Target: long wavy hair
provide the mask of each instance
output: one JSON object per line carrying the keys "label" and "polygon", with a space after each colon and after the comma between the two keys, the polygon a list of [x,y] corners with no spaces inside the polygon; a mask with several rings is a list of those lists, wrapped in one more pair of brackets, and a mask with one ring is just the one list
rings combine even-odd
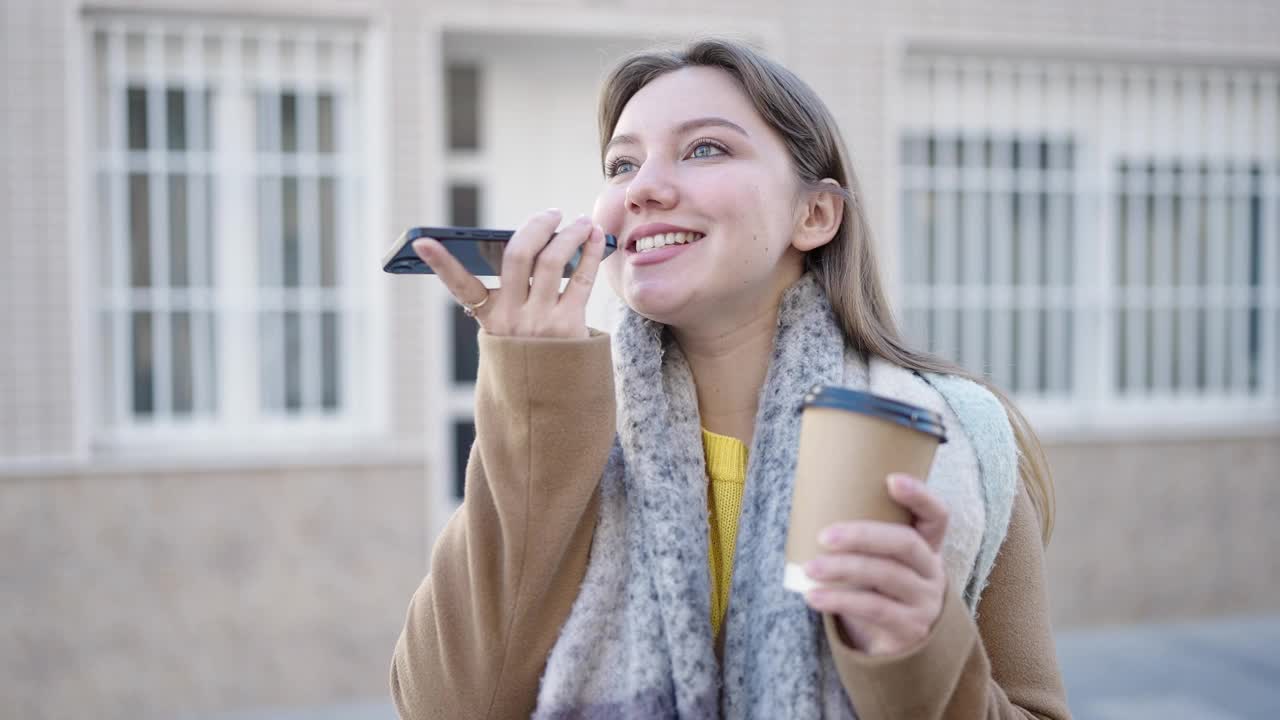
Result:
{"label": "long wavy hair", "polygon": [[[641,88],[660,76],[686,67],[711,67],[723,69],[735,79],[762,118],[782,137],[801,185],[815,191],[840,193],[845,207],[839,230],[830,242],[806,254],[806,269],[814,274],[832,306],[847,343],[864,354],[873,355],[910,370],[964,376],[986,387],[1003,403],[1017,441],[1019,474],[1039,517],[1043,542],[1047,545],[1053,529],[1054,505],[1053,485],[1044,451],[1026,419],[1009,398],[989,381],[937,356],[911,348],[898,330],[883,286],[859,185],[837,124],[822,99],[794,73],[744,43],[721,38],[704,38],[677,49],[651,49],[627,56],[611,71],[602,87],[598,117],[602,158],[624,107]],[[838,181],[840,188],[821,182],[825,177]]]}

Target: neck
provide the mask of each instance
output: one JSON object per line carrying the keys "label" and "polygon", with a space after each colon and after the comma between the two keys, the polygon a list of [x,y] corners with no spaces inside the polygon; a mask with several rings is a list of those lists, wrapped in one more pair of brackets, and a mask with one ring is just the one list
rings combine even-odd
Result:
{"label": "neck", "polygon": [[694,331],[672,328],[673,335],[683,351],[693,374],[702,426],[711,432],[734,437],[750,446],[760,391],[766,378],[772,356],[778,312],[777,303],[768,303],[748,317],[738,317],[732,325]]}

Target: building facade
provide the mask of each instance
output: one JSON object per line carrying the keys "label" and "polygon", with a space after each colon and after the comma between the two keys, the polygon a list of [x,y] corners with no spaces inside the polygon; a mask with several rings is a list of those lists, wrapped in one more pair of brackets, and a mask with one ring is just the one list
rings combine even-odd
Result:
{"label": "building facade", "polygon": [[[1269,2],[749,2],[403,1],[5,0],[0,6],[2,52],[0,390],[0,706],[15,717],[166,717],[383,696],[391,650],[435,536],[461,497],[476,363],[474,329],[431,278],[382,275],[378,259],[404,227],[448,223],[511,228],[544,206],[589,213],[600,180],[594,98],[603,74],[622,53],[703,33],[729,34],[760,46],[811,83],[835,113],[852,153],[900,319],[915,342],[989,376],[1013,393],[1045,440],[1057,488],[1057,530],[1047,556],[1055,624],[1060,627],[1279,610],[1280,482],[1280,47],[1280,8]],[[614,314],[607,288],[597,288],[590,320],[607,328]]]}

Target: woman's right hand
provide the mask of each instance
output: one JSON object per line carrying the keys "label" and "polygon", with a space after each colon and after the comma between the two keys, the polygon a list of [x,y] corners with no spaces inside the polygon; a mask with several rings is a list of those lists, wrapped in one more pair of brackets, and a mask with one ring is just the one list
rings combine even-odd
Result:
{"label": "woman's right hand", "polygon": [[[485,331],[493,336],[584,338],[589,335],[585,322],[585,309],[604,251],[604,231],[583,215],[551,238],[562,216],[558,210],[547,210],[533,216],[518,229],[507,244],[503,254],[500,289],[489,290],[437,241],[430,238],[421,238],[413,243],[414,252],[439,276],[455,299],[465,305],[476,306],[475,317]],[[559,290],[564,268],[580,247],[583,251],[583,257],[563,293]]]}

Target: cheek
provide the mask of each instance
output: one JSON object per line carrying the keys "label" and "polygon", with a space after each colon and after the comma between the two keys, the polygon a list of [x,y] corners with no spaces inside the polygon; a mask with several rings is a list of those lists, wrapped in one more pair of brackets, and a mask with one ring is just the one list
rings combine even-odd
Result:
{"label": "cheek", "polygon": [[790,215],[778,202],[782,191],[761,178],[750,182],[738,183],[734,192],[725,194],[719,199],[725,215],[732,218],[735,234],[745,242],[752,252],[743,254],[742,261],[749,265],[761,258],[774,259],[781,254],[789,239]]}
{"label": "cheek", "polygon": [[625,189],[606,186],[597,196],[592,213],[593,222],[601,226],[607,234],[620,235],[625,215]]}

